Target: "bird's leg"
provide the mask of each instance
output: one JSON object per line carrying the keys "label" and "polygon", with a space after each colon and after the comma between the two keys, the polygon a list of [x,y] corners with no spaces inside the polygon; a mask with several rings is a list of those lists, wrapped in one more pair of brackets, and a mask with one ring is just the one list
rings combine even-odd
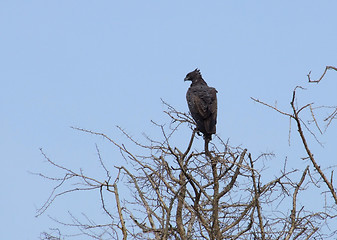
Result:
{"label": "bird's leg", "polygon": [[198,128],[197,127],[193,130],[195,131],[197,131],[195,132],[199,135],[197,136],[202,136],[202,135]]}

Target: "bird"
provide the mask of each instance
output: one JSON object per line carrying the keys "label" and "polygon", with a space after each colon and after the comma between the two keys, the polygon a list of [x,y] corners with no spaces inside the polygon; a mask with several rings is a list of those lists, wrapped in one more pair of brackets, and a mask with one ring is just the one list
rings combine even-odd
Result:
{"label": "bird", "polygon": [[188,73],[184,79],[184,81],[191,81],[191,85],[187,91],[186,96],[187,103],[191,114],[197,126],[196,130],[202,133],[204,137],[205,141],[209,142],[212,138],[212,134],[216,134],[217,112],[217,91],[214,87],[209,87],[202,77],[200,70],[197,68],[193,71]]}

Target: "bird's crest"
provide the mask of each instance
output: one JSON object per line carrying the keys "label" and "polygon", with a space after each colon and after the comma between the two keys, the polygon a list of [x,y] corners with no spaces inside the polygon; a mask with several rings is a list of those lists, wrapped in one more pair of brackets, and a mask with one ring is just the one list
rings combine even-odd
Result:
{"label": "bird's crest", "polygon": [[202,76],[200,71],[197,67],[193,72],[195,72],[195,74],[200,76],[201,78]]}

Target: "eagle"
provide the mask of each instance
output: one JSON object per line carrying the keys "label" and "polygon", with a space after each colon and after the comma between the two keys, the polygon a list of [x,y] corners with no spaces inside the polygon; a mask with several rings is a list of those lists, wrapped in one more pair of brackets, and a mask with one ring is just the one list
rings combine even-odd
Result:
{"label": "eagle", "polygon": [[211,139],[211,135],[216,133],[217,113],[217,91],[214,87],[209,87],[202,77],[199,69],[195,69],[195,70],[187,74],[184,81],[190,81],[192,82],[186,94],[187,103],[191,114],[196,123],[197,127],[197,131],[203,133],[205,141],[209,142]]}

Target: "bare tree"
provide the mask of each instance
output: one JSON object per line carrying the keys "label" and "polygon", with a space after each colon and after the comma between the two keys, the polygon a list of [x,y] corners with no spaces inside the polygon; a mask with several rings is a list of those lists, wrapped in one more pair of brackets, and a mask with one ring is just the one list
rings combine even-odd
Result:
{"label": "bare tree", "polygon": [[[195,129],[195,124],[189,114],[179,111],[163,101],[167,109],[165,113],[170,119],[169,125],[152,122],[161,132],[161,138],[155,139],[148,136],[141,142],[136,140],[120,127],[119,129],[128,140],[142,152],[138,155],[123,144],[104,134],[80,128],[73,128],[79,131],[104,138],[120,151],[124,163],[115,166],[115,175],[107,167],[97,146],[97,154],[100,166],[106,173],[103,181],[65,167],[52,160],[41,150],[44,157],[51,165],[64,173],[61,178],[38,173],[42,177],[55,182],[55,186],[45,204],[38,210],[37,215],[43,214],[52,204],[56,198],[63,197],[77,191],[99,190],[101,206],[111,222],[97,225],[89,216],[85,222],[71,214],[72,223],[58,222],[64,226],[79,228],[79,234],[95,239],[208,239],[212,240],[229,239],[325,239],[336,235],[337,228],[333,227],[326,231],[321,230],[336,218],[337,199],[332,169],[329,178],[327,170],[321,169],[309,146],[307,133],[314,135],[300,115],[303,111],[308,110],[316,127],[320,130],[313,102],[299,107],[296,103],[296,92],[303,87],[296,87],[293,92],[291,103],[292,112],[288,113],[252,97],[255,102],[260,103],[293,120],[296,124],[297,130],[310,163],[303,169],[288,169],[286,160],[283,168],[275,170],[273,179],[266,180],[262,175],[264,168],[263,160],[274,156],[268,152],[255,157],[246,149],[239,147],[232,147],[218,136],[202,150],[192,147],[198,136]],[[329,191],[329,196],[318,208],[313,210],[298,202],[301,194],[313,188],[318,189],[319,193]],[[191,127],[191,132],[185,148],[177,147],[174,138],[181,127]],[[337,107],[330,107],[330,115],[324,119],[327,127],[336,119]],[[58,230],[56,234],[43,232],[41,239],[64,239]],[[308,74],[309,83],[321,81],[328,69],[337,70],[333,67],[327,67],[322,77],[313,82]],[[120,188],[129,189],[130,193],[126,195],[120,193]],[[326,185],[325,191],[317,187],[320,181]],[[69,180],[78,184],[74,187],[68,187]]]}

